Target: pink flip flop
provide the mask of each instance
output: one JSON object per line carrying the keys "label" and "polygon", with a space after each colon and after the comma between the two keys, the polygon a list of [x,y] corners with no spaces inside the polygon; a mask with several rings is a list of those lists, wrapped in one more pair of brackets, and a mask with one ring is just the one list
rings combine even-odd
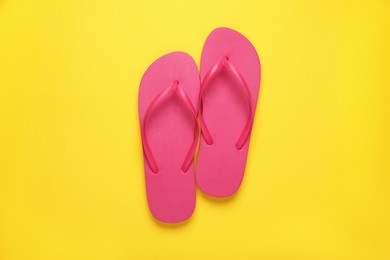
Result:
{"label": "pink flip flop", "polygon": [[182,221],[190,217],[194,210],[196,202],[196,193],[193,160],[198,140],[197,110],[200,86],[199,76],[196,64],[190,55],[182,52],[174,52],[158,58],[147,70],[140,83],[139,98],[139,110],[144,157],[144,164],[146,183],[146,188],[149,207],[155,218],[162,222],[173,223]]}
{"label": "pink flip flop", "polygon": [[202,132],[197,165],[196,181],[199,188],[208,195],[218,197],[226,197],[232,195],[238,190],[244,174],[250,136],[258,95],[260,83],[260,61],[254,46],[242,34],[227,28],[218,28],[210,33],[204,45],[201,58],[200,72],[201,76],[200,105],[199,117]]}

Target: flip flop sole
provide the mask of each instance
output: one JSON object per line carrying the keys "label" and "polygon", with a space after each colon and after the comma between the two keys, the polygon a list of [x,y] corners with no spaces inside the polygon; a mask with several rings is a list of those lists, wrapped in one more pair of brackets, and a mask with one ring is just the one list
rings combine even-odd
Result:
{"label": "flip flop sole", "polygon": [[[143,126],[147,112],[157,95],[177,82],[180,87],[184,91],[195,108],[198,106],[198,98],[200,85],[197,67],[191,56],[182,52],[174,52],[158,58],[147,70],[144,74],[140,84],[139,95],[139,114],[143,136],[144,154],[144,165],[147,197],[150,210],[155,218],[162,222],[173,223],[180,222],[190,217],[195,209],[196,197],[193,162],[185,173],[181,166],[194,139],[194,130],[197,124],[191,114],[180,99],[174,95],[170,95],[157,105],[148,115],[147,123]],[[153,171],[145,155],[145,137],[158,167],[158,173]]]}
{"label": "flip flop sole", "polygon": [[[202,95],[202,114],[204,121],[213,140],[211,145],[207,144],[203,135],[201,137],[197,164],[196,181],[199,188],[208,195],[218,197],[226,197],[235,193],[240,185],[244,174],[250,137],[247,138],[245,143],[241,149],[236,149],[236,143],[248,120],[249,102],[243,87],[235,80],[231,76],[226,70],[222,70],[210,80]],[[203,48],[200,67],[201,81],[205,79],[207,73],[219,62],[224,58],[238,70],[247,84],[251,102],[252,114],[255,112],[260,83],[260,60],[254,47],[247,38],[235,31],[227,28],[218,28],[211,32],[206,41]]]}

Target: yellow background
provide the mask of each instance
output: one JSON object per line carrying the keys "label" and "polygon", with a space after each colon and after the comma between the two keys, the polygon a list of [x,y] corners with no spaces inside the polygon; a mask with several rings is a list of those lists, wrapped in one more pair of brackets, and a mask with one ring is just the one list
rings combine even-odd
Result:
{"label": "yellow background", "polygon": [[[390,259],[390,1],[385,1],[209,1],[116,1],[88,1],[0,0],[0,260],[29,259],[55,260],[60,259],[280,259]],[[148,209],[145,192],[137,103],[139,80],[149,64],[165,53],[178,50],[189,52],[198,63],[204,41],[210,31],[218,26],[227,26],[240,31],[250,39],[257,49],[262,63],[261,91],[254,125],[245,178],[238,194],[231,199],[219,201],[206,197],[198,191],[196,211],[191,219],[183,224],[170,226],[155,222]]]}

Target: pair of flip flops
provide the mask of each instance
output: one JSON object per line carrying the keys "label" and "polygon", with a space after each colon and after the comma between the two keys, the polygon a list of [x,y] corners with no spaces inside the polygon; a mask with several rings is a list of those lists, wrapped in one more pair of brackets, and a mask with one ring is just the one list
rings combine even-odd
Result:
{"label": "pair of flip flops", "polygon": [[[200,76],[196,63],[190,55],[182,52],[173,52],[161,57],[151,64],[144,74],[140,84],[139,95],[139,111],[144,157],[144,164],[148,204],[153,215],[161,222],[173,223],[180,222],[190,217],[195,209],[196,199],[196,185],[207,195],[223,198],[232,195],[238,190],[244,174],[251,130],[258,96],[260,81],[260,62],[257,52],[249,40],[236,31],[226,28],[218,28],[210,33],[203,47],[200,65]],[[195,177],[194,158],[200,138]]]}

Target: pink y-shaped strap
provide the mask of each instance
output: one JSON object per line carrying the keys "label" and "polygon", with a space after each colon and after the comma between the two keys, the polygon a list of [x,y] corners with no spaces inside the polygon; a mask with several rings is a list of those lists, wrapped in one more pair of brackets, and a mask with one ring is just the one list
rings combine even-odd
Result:
{"label": "pink y-shaped strap", "polygon": [[192,103],[190,99],[183,89],[179,87],[179,83],[176,79],[171,87],[166,88],[158,94],[156,96],[152,101],[146,111],[144,119],[142,125],[141,134],[143,146],[145,157],[151,169],[154,173],[158,173],[159,169],[147,141],[145,129],[147,121],[149,114],[153,111],[156,106],[162,102],[171,94],[176,94],[183,103],[188,110],[190,110],[195,122],[194,139],[192,144],[189,150],[182,166],[183,172],[187,172],[193,160],[199,136],[198,133],[197,112],[196,112]]}
{"label": "pink y-shaped strap", "polygon": [[236,143],[236,147],[239,151],[243,147],[250,133],[253,121],[253,116],[251,96],[249,88],[244,78],[241,74],[231,62],[229,62],[228,57],[224,57],[221,61],[217,62],[206,74],[203,80],[201,85],[199,107],[199,116],[201,127],[201,131],[206,143],[210,145],[214,143],[207,127],[202,116],[201,106],[203,94],[205,89],[209,83],[212,78],[223,69],[226,69],[240,84],[244,90],[248,100],[249,108],[249,113],[247,122],[241,134]]}

